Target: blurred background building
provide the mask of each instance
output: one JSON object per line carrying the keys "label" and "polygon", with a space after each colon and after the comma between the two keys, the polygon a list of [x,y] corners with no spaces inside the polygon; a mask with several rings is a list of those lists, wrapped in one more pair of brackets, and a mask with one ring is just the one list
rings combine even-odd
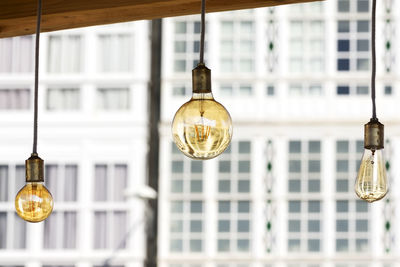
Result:
{"label": "blurred background building", "polygon": [[[163,19],[159,197],[158,262],[161,267],[395,267],[400,265],[399,223],[397,217],[399,213],[397,152],[400,145],[400,119],[398,115],[400,72],[398,57],[400,7],[398,1],[384,0],[378,2],[378,62],[377,101],[379,118],[386,126],[386,154],[390,193],[384,200],[370,205],[356,199],[353,186],[363,150],[363,126],[370,118],[370,0],[333,0],[323,2],[211,14],[207,14],[206,63],[212,71],[214,97],[230,110],[234,125],[232,145],[220,157],[206,162],[189,160],[176,149],[171,139],[170,126],[174,113],[191,96],[191,71],[198,61],[200,38],[200,16],[192,16]],[[3,152],[0,158],[0,266],[45,266],[82,267],[97,266],[143,266],[145,259],[146,200],[131,192],[145,185],[148,130],[148,87],[150,72],[150,22],[142,21],[42,34],[39,151],[46,164],[47,183],[56,200],[55,212],[44,223],[26,224],[15,215],[13,199],[24,180],[23,160],[28,158],[31,144],[33,40],[30,36],[0,40],[0,146]]]}

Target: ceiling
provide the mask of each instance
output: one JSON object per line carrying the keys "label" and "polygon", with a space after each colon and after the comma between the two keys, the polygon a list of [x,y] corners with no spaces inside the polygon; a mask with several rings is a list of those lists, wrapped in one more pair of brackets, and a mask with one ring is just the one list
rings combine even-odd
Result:
{"label": "ceiling", "polygon": [[[138,20],[151,19],[200,13],[200,0],[67,0],[43,0],[42,32],[54,31],[58,30],[89,26]],[[0,38],[7,37],[31,34],[35,32],[36,12],[37,0],[0,0]],[[245,9],[315,1],[318,0],[211,0],[207,0],[207,12],[212,12]]]}

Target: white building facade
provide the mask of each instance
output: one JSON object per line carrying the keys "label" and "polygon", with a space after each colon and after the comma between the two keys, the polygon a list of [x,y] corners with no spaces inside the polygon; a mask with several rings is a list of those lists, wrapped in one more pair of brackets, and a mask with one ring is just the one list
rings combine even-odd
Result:
{"label": "white building facade", "polygon": [[399,224],[397,218],[399,211],[397,192],[399,188],[397,168],[400,122],[397,112],[399,77],[398,53],[399,3],[395,1],[379,1],[378,6],[377,52],[378,56],[377,97],[378,116],[386,127],[386,154],[390,192],[381,202],[368,204],[357,199],[353,188],[363,149],[363,125],[369,121],[371,114],[370,85],[370,0],[339,0],[325,2],[232,12],[207,14],[206,64],[212,71],[214,97],[227,108],[233,119],[234,130],[232,143],[229,149],[216,159],[202,162],[189,160],[179,153],[172,142],[170,124],[177,109],[191,97],[191,70],[197,62],[200,33],[200,16],[194,16],[164,19],[162,115],[161,138],[159,253],[160,267],[190,267],[377,267],[399,266]]}
{"label": "white building facade", "polygon": [[147,90],[149,75],[149,21],[138,22],[85,28],[42,34],[41,39],[39,103],[39,129],[38,152],[45,161],[46,185],[54,196],[55,206],[53,213],[45,222],[35,224],[25,223],[14,213],[14,197],[25,181],[24,162],[30,155],[31,150],[33,111],[33,55],[34,37],[28,36],[0,40],[0,117],[1,137],[0,146],[4,152],[0,157],[0,266],[44,266],[142,266],[145,255],[145,201],[126,194],[126,189],[142,187],[146,182],[147,128]]}

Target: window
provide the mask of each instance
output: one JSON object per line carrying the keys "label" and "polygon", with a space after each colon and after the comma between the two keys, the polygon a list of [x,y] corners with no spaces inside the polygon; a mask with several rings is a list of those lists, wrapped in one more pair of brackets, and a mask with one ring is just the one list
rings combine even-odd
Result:
{"label": "window", "polygon": [[241,18],[240,14],[236,20],[227,20],[223,19],[220,24],[220,69],[222,73],[240,72],[249,73],[253,72],[255,67],[255,54],[254,33],[255,24],[251,17],[246,16]]}
{"label": "window", "polygon": [[[94,220],[94,249],[107,249],[126,248],[127,226],[127,221],[128,217],[127,208],[125,201],[124,192],[127,186],[128,176],[128,166],[125,164],[96,164],[94,168],[95,169],[94,188],[94,199],[95,203]],[[105,208],[104,202],[107,202],[107,206],[112,208]]]}
{"label": "window", "polygon": [[[337,71],[369,71],[369,49],[370,51],[369,34],[370,28],[369,21],[369,0],[359,0],[355,1],[345,0],[338,0],[338,6],[339,18],[337,22],[337,34],[338,38],[337,43]],[[358,18],[349,20],[349,16]]]}
{"label": "window", "polygon": [[302,95],[309,95],[321,96],[323,93],[323,89],[321,84],[315,83],[310,84],[300,83],[293,83],[289,85],[289,95],[299,96]]}
{"label": "window", "polygon": [[275,94],[275,86],[273,85],[268,85],[266,88],[266,95],[270,96],[274,96]]}
{"label": "window", "polygon": [[[49,218],[44,223],[44,242],[43,247],[46,249],[76,249],[77,229],[77,212],[76,208],[70,208],[62,211],[55,210]],[[78,166],[75,164],[69,164],[63,165],[49,164],[45,166],[46,176],[46,184],[53,196],[55,201],[61,205],[67,202],[77,202]]]}
{"label": "window", "polygon": [[387,95],[392,95],[392,90],[393,92],[392,87],[391,85],[385,85],[384,88],[384,94]]}
{"label": "window", "polygon": [[49,189],[54,195],[55,201],[66,202],[77,202],[77,195],[78,187],[77,189],[78,179],[78,166],[75,164],[58,165],[52,164],[47,164],[45,168],[46,174],[46,184]]}
{"label": "window", "polygon": [[323,7],[324,7],[323,3],[317,2],[313,3],[309,3],[293,4],[291,5],[289,10],[290,14],[292,14],[296,16],[302,16],[305,14],[309,15],[310,14],[314,15],[318,15],[322,13],[323,11]]}
{"label": "window", "polygon": [[80,90],[77,88],[49,88],[47,91],[47,110],[53,111],[62,110],[78,110],[80,107]]}
{"label": "window", "polygon": [[97,90],[97,105],[98,109],[103,110],[128,110],[130,107],[130,93],[129,88],[100,88],[98,89]]}
{"label": "window", "polygon": [[54,211],[44,222],[44,242],[43,247],[46,249],[76,249],[77,227],[77,211]]}
{"label": "window", "polygon": [[289,141],[289,155],[288,170],[289,174],[288,187],[289,196],[288,205],[288,235],[287,246],[288,252],[318,252],[322,251],[322,219],[323,213],[322,209],[323,203],[321,200],[321,141]]}
{"label": "window", "polygon": [[348,86],[337,86],[337,95],[349,95],[350,93],[350,87]]}
{"label": "window", "polygon": [[126,243],[127,231],[127,211],[94,211],[94,249],[125,249],[127,245]]}
{"label": "window", "polygon": [[350,0],[338,0],[338,11],[341,13],[345,13],[350,11]]}
{"label": "window", "polygon": [[0,165],[0,204],[3,204],[0,209],[0,249],[25,249],[26,247],[27,223],[20,219],[13,209],[11,211],[5,204],[14,206],[14,198],[17,193],[25,184],[25,167],[22,165]]}
{"label": "window", "polygon": [[336,239],[336,252],[365,252],[369,251],[369,221],[368,214],[369,208],[366,202],[359,200],[336,200],[336,231],[335,235]]}
{"label": "window", "polygon": [[0,249],[26,249],[26,233],[27,223],[20,218],[15,212],[0,211]]}
{"label": "window", "polygon": [[203,211],[204,213],[203,201],[191,200],[176,200],[171,202],[171,207],[170,242],[170,252],[186,252],[197,253],[203,251],[203,242],[202,238],[204,229],[203,222]]}
{"label": "window", "polygon": [[289,72],[323,72],[325,69],[325,25],[323,16],[321,3],[311,3],[313,4],[301,5],[294,5],[295,11],[290,13],[291,17],[289,24]]}
{"label": "window", "polygon": [[[225,152],[218,157],[218,182],[217,187],[219,199],[218,203],[217,248],[218,252],[246,252],[250,251],[251,243],[251,222],[250,218],[251,210],[251,203],[249,199],[251,192],[251,142],[243,140],[238,142],[232,142]],[[241,200],[237,201],[232,199],[233,196],[240,196]]]}
{"label": "window", "polygon": [[338,140],[336,143],[336,194],[337,198],[336,203],[336,252],[365,252],[369,250],[369,216],[368,214],[369,208],[367,203],[359,200],[354,200],[354,181],[353,177],[356,177],[363,151],[363,141],[358,141]]}
{"label": "window", "polygon": [[117,73],[131,72],[133,69],[133,52],[134,42],[132,34],[103,34],[99,36],[99,71],[107,73]]}
{"label": "window", "polygon": [[171,143],[172,154],[171,161],[171,176],[170,191],[171,195],[174,200],[170,202],[171,207],[170,228],[170,245],[169,247],[171,252],[185,252],[196,253],[204,251],[203,243],[204,227],[204,206],[202,198],[203,192],[203,161],[193,161],[186,158],[176,147],[174,143]]}
{"label": "window", "polygon": [[225,150],[225,152],[219,156],[218,167],[218,192],[222,194],[226,193],[227,194],[235,193],[242,194],[250,194],[251,184],[250,186],[251,180],[250,178],[251,174],[251,142],[247,141],[241,141],[233,144]]}
{"label": "window", "polygon": [[[177,20],[174,23],[174,47],[173,45],[174,53],[174,71],[178,73],[183,72],[189,72],[196,67],[199,61],[200,43],[200,34],[201,28],[200,21],[193,21],[187,20],[183,21]],[[207,56],[205,52],[205,58]]]}
{"label": "window", "polygon": [[191,85],[187,84],[173,84],[172,87],[172,95],[175,96],[190,96],[192,93],[192,89]]}
{"label": "window", "polygon": [[251,96],[253,93],[253,89],[252,85],[248,84],[221,84],[219,90],[220,88],[221,95],[230,96]]}
{"label": "window", "polygon": [[33,68],[33,41],[31,36],[20,36],[22,37],[4,38],[0,38],[0,73],[25,73],[32,72]]}
{"label": "window", "polygon": [[77,73],[81,72],[81,62],[82,54],[81,35],[60,35],[50,34],[48,40],[49,41],[48,48],[48,73]]}
{"label": "window", "polygon": [[124,164],[117,164],[113,166],[98,164],[95,167],[95,178],[94,193],[94,200],[98,202],[103,202],[107,201],[118,202],[125,201],[124,191],[127,186],[128,167]]}
{"label": "window", "polygon": [[369,85],[359,84],[350,84],[344,85],[345,84],[341,85],[338,85],[337,88],[337,95],[362,95],[366,96],[369,95]]}
{"label": "window", "polygon": [[0,110],[28,110],[30,109],[31,97],[30,89],[0,89]]}
{"label": "window", "polygon": [[251,223],[250,219],[251,205],[250,201],[224,201],[222,200],[218,202],[218,221],[217,228],[218,232],[217,249],[220,253],[237,251],[235,252],[246,252],[250,251],[250,243]]}

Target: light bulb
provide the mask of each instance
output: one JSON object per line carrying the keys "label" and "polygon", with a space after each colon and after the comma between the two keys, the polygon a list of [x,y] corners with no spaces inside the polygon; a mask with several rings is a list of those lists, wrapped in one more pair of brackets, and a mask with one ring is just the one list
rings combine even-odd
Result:
{"label": "light bulb", "polygon": [[211,71],[203,64],[199,64],[193,71],[193,94],[191,100],[181,106],[176,113],[172,123],[172,130],[173,138],[179,150],[189,157],[195,159],[200,159],[204,160],[213,158],[219,155],[229,146],[232,135],[232,121],[230,115],[223,105],[214,100],[211,90]]}
{"label": "light bulb", "polygon": [[30,222],[40,222],[47,218],[52,212],[54,203],[52,195],[43,184],[44,180],[44,172],[43,168],[44,162],[36,153],[32,153],[31,157],[25,161],[26,171],[26,184],[17,194],[15,200],[15,208],[18,215],[24,220]]}
{"label": "light bulb", "polygon": [[17,213],[20,217],[26,221],[33,222],[38,222],[42,221],[48,217],[51,213],[53,209],[53,199],[51,194],[45,186],[41,183],[32,182],[34,183],[27,183],[18,193],[15,199],[15,206]]}
{"label": "light bulb", "polygon": [[358,197],[366,201],[371,202],[381,199],[386,195],[387,191],[387,183],[386,170],[382,150],[374,150],[365,149],[361,162],[355,186],[355,190]]}
{"label": "light bulb", "polygon": [[388,190],[387,187],[387,181],[385,164],[383,156],[384,141],[384,126],[376,119],[372,119],[369,123],[365,124],[364,145],[365,150],[361,160],[360,166],[355,185],[355,192],[359,198],[368,202],[373,202],[382,199],[386,194]]}

